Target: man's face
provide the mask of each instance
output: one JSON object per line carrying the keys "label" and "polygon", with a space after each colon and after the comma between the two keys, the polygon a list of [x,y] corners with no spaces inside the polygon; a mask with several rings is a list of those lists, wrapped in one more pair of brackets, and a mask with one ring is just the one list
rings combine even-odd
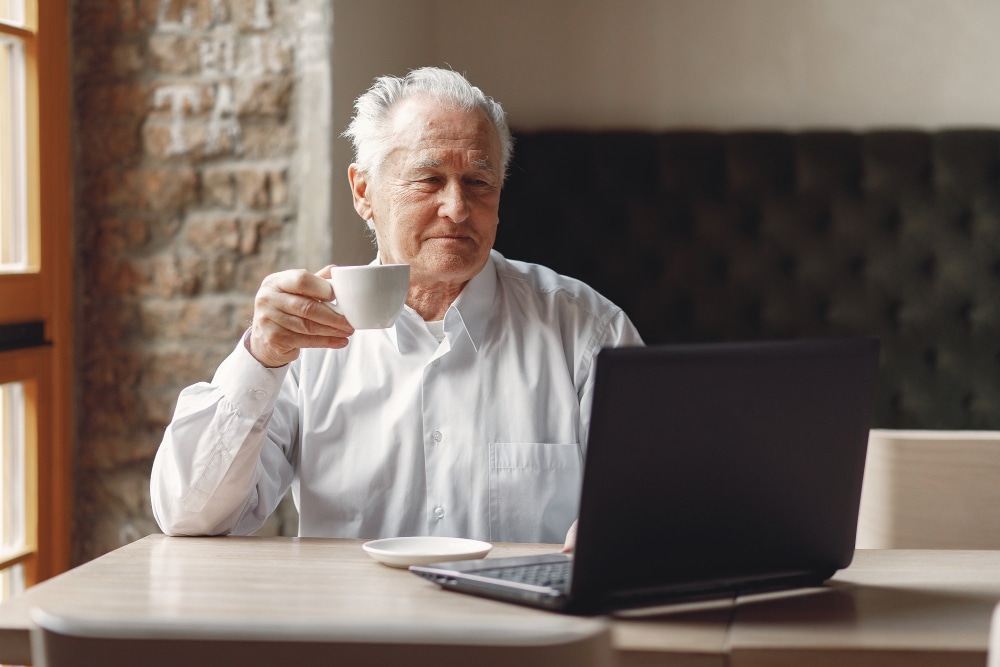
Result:
{"label": "man's face", "polygon": [[418,285],[463,284],[477,274],[484,265],[495,240],[502,178],[500,171],[500,146],[492,124],[481,110],[465,112],[426,97],[413,97],[402,101],[391,112],[391,148],[386,160],[376,174],[362,175],[352,167],[351,178],[356,208],[361,216],[373,222],[382,263],[406,263],[411,265],[411,282]]}

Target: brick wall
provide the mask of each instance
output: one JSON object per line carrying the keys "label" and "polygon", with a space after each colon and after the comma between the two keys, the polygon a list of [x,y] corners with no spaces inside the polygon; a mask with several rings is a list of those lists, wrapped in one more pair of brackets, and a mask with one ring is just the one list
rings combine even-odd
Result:
{"label": "brick wall", "polygon": [[[296,34],[300,3],[294,0],[75,0],[73,8],[77,240],[77,414],[75,562],[86,560],[156,530],[149,507],[148,484],[151,461],[182,386],[207,379],[232,348],[251,317],[252,297],[265,274],[295,265]],[[295,513],[287,505],[266,530],[294,533]]]}

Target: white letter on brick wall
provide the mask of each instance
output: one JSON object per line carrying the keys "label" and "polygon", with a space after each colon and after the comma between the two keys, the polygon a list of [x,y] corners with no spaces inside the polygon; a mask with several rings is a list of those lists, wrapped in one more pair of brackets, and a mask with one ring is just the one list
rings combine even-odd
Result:
{"label": "white letter on brick wall", "polygon": [[181,21],[168,20],[167,16],[172,0],[160,0],[160,3],[157,14],[157,23],[156,30],[164,32],[173,32],[189,30],[193,23],[193,15],[190,7],[186,7],[181,10]]}
{"label": "white letter on brick wall", "polygon": [[272,27],[272,23],[270,15],[270,11],[269,0],[255,0],[254,16],[252,26],[256,29],[268,29]]}
{"label": "white letter on brick wall", "polygon": [[231,148],[234,153],[238,153],[240,149],[241,128],[236,111],[236,107],[232,88],[229,83],[223,82],[216,86],[215,104],[209,121],[207,145],[209,153],[223,150],[227,147],[220,142],[224,135],[231,140]]}
{"label": "white letter on brick wall", "polygon": [[168,154],[180,154],[186,152],[187,148],[183,133],[184,121],[184,109],[186,105],[194,113],[200,112],[200,99],[197,87],[190,85],[168,85],[156,90],[154,98],[154,107],[161,108],[168,100],[171,114],[170,137],[170,144],[167,150]]}
{"label": "white letter on brick wall", "polygon": [[227,22],[228,18],[226,8],[222,3],[222,0],[211,0],[211,22],[213,25]]}
{"label": "white letter on brick wall", "polygon": [[234,73],[236,68],[235,63],[235,38],[233,34],[227,35],[213,35],[202,40],[199,44],[199,49],[202,73],[210,75],[215,74]]}
{"label": "white letter on brick wall", "polygon": [[241,74],[249,76],[261,76],[267,74],[279,74],[289,70],[286,63],[290,63],[291,40],[267,36],[255,35],[249,37],[247,44],[249,48],[249,57],[242,62]]}

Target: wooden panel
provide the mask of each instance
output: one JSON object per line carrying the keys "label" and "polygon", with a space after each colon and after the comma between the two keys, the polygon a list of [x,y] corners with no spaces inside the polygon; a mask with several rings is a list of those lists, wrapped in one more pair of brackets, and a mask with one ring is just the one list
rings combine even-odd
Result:
{"label": "wooden panel", "polygon": [[37,273],[26,273],[22,274],[0,274],[0,323],[11,323],[46,319],[48,312],[46,305],[47,300],[43,299],[43,281],[41,275]]}
{"label": "wooden panel", "polygon": [[49,435],[39,453],[39,466],[44,475],[39,497],[38,580],[50,577],[69,569],[71,550],[72,447],[74,435],[73,402],[73,226],[70,115],[72,107],[70,96],[69,57],[70,36],[67,0],[47,0],[29,3],[37,14],[38,35],[37,54],[39,71],[38,118],[39,189],[37,207],[44,232],[41,241],[41,263],[49,312],[46,331],[53,344],[50,377],[51,410],[47,416]]}
{"label": "wooden panel", "polygon": [[857,541],[858,548],[1000,549],[1000,446],[1000,431],[920,431],[875,429],[871,432],[862,494]]}

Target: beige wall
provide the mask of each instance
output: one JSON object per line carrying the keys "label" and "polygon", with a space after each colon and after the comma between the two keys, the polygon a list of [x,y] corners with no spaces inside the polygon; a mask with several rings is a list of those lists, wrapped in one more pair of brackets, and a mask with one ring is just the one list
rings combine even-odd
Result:
{"label": "beige wall", "polygon": [[436,59],[462,69],[504,103],[517,127],[777,127],[781,128],[898,126],[995,125],[1000,119],[1000,3],[995,0],[628,0],[624,2],[511,0],[501,3],[473,3],[476,18],[470,19],[467,0],[436,0],[439,31],[435,36]]}
{"label": "beige wall", "polygon": [[[500,3],[475,0],[339,0],[335,6],[335,129],[342,130],[350,117],[350,102],[379,73],[397,73],[425,64],[449,64],[503,103],[515,128],[772,128],[793,129],[824,127],[856,129],[909,126],[926,128],[972,125],[997,126],[1000,117],[1000,0],[506,0]],[[341,225],[351,210],[346,187],[335,206],[338,231],[334,255],[366,260],[371,251],[352,218],[346,228]],[[339,143],[333,171],[341,175],[351,159]]]}
{"label": "beige wall", "polygon": [[432,3],[422,0],[335,0],[333,23],[333,109],[335,140],[333,152],[333,262],[340,264],[366,263],[374,257],[374,248],[365,231],[364,223],[354,210],[347,179],[347,171],[352,159],[352,149],[349,142],[338,135],[347,127],[353,114],[353,100],[368,88],[375,77],[386,74],[405,74],[409,69],[433,63],[433,23],[435,15]]}

